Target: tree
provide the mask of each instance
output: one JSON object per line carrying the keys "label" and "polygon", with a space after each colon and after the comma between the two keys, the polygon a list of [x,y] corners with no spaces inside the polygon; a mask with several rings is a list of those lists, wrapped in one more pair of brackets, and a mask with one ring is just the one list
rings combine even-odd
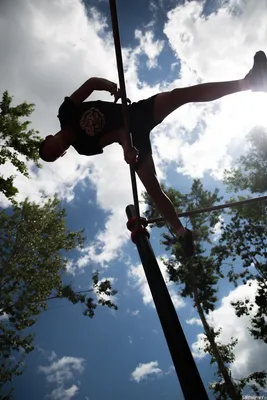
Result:
{"label": "tree", "polygon": [[[235,390],[238,398],[242,399],[242,393],[244,389],[249,387],[253,391],[255,395],[260,396],[259,387],[265,388],[267,381],[267,374],[264,370],[259,372],[255,372],[244,378],[240,379],[233,379],[234,383]],[[216,338],[216,345],[220,354],[221,359],[224,364],[230,366],[235,360],[235,356],[233,351],[238,342],[238,339],[231,338],[231,342],[226,345],[219,342],[219,336],[222,330],[220,329],[216,331],[212,329],[212,334],[215,340]],[[210,388],[212,389],[215,396],[216,400],[228,400],[228,395],[227,386],[220,369],[218,364],[218,367],[216,373],[218,380],[210,383]],[[204,351],[211,355],[211,364],[213,364],[217,361],[213,354],[210,342],[206,336],[205,340]],[[228,373],[231,378],[231,371],[228,367]]]}
{"label": "tree", "polygon": [[267,189],[267,129],[259,126],[254,128],[249,134],[247,138],[249,144],[247,153],[241,157],[235,164],[235,167],[225,171],[224,177],[224,181],[229,190],[237,192],[237,191],[248,190],[252,193],[264,193]]}
{"label": "tree", "polygon": [[[205,351],[211,355],[211,363],[217,362],[218,370],[218,376],[221,381],[223,377],[223,385],[217,383],[213,388],[222,400],[228,396],[233,399],[241,399],[241,387],[233,382],[230,372],[229,366],[234,359],[231,350],[234,344],[223,345],[218,342],[218,335],[213,326],[208,323],[207,318],[208,313],[215,309],[217,298],[217,285],[220,278],[223,278],[221,259],[213,254],[208,253],[213,244],[212,239],[217,223],[221,223],[218,212],[212,213],[204,213],[191,218],[191,224],[197,235],[195,256],[188,261],[184,256],[179,243],[172,228],[167,225],[167,230],[162,235],[163,239],[161,243],[169,250],[171,254],[169,258],[163,261],[166,266],[170,280],[179,285],[179,294],[183,297],[190,297],[193,301],[194,306],[197,310],[201,320],[204,329],[206,341]],[[194,180],[190,194],[184,195],[173,189],[165,190],[172,201],[176,209],[182,212],[198,208],[210,207],[222,199],[217,190],[212,193],[205,190],[199,180]],[[145,201],[148,206],[145,216],[149,219],[157,217],[158,213],[152,201],[147,194],[144,194]],[[159,222],[158,226],[164,225]]]}
{"label": "tree", "polygon": [[[34,104],[30,104],[26,102],[23,103],[14,107],[11,106],[12,98],[6,90],[3,94],[0,106],[0,165],[10,162],[20,173],[29,178],[29,175],[26,163],[21,159],[20,155],[25,156],[27,161],[33,161],[36,167],[40,168],[38,149],[39,145],[42,140],[37,131],[32,130],[27,130],[30,123],[28,120],[20,120],[31,115],[34,109]],[[0,174],[0,190],[8,199],[12,199],[18,191],[14,184],[14,175],[5,178]]]}
{"label": "tree", "polygon": [[[65,298],[75,304],[79,302],[84,306],[84,314],[92,318],[97,304],[117,309],[111,297],[117,293],[112,289],[110,281],[100,281],[97,273],[93,275],[93,287],[84,292],[75,292],[70,284],[65,284],[66,278],[64,274],[67,263],[66,254],[74,248],[82,248],[84,242],[83,231],[73,232],[66,228],[66,211],[60,207],[59,199],[55,197],[46,201],[41,205],[30,203],[27,199],[20,204],[14,204],[12,212],[4,210],[0,212],[0,312],[1,319],[0,324],[0,391],[7,382],[11,382],[14,376],[23,374],[23,366],[22,362],[25,355],[34,349],[33,341],[34,337],[32,333],[25,332],[26,329],[33,326],[41,312],[47,309],[47,301],[52,298]],[[10,393],[3,398],[12,398]]]}
{"label": "tree", "polygon": [[267,218],[266,214],[267,210],[266,204],[262,203],[257,205],[232,210],[229,214],[231,218],[227,225],[223,227],[221,236],[218,245],[213,249],[213,253],[217,255],[221,263],[226,262],[232,266],[228,274],[228,279],[236,285],[240,282],[251,287],[251,281],[256,281],[258,287],[255,296],[241,300],[232,303],[238,317],[245,315],[251,316],[251,326],[249,329],[252,335],[256,339],[260,339],[267,343],[267,323],[265,319],[267,312],[267,250],[266,252],[267,241],[266,237],[267,231]]}
{"label": "tree", "polygon": [[[252,312],[250,332],[255,339],[260,339],[267,343],[267,323],[266,319],[267,311],[267,254],[266,247],[267,219],[266,215],[267,207],[266,203],[260,202],[252,207],[245,207],[238,209],[233,209],[230,213],[231,218],[230,222],[224,229],[220,241],[221,248],[215,249],[222,259],[227,258],[235,264],[235,268],[231,272],[229,276],[230,280],[236,284],[241,279],[244,284],[251,285],[250,280],[256,281],[258,288],[254,298],[248,298],[243,301],[238,301],[233,304],[235,308],[237,316],[247,315],[251,315]],[[257,127],[248,134],[249,149],[246,155],[241,157],[236,163],[236,167],[225,172],[225,182],[228,186],[229,190],[237,191],[246,189],[251,193],[258,193],[263,194],[267,189],[267,133],[266,129]],[[238,262],[241,269],[238,274],[235,269]]]}
{"label": "tree", "polygon": [[[227,369],[223,363],[214,338],[213,332],[207,321],[205,314],[214,310],[215,304],[217,300],[217,282],[222,275],[219,266],[215,264],[214,260],[205,254],[205,250],[202,243],[211,244],[211,240],[209,230],[214,230],[215,226],[219,221],[218,213],[210,214],[205,213],[191,218],[191,223],[198,236],[196,243],[196,255],[189,262],[184,256],[179,243],[172,228],[168,227],[168,231],[162,235],[164,239],[162,242],[171,253],[171,257],[167,261],[163,260],[168,272],[170,280],[180,286],[180,295],[183,297],[189,297],[193,299],[193,303],[198,312],[207,338],[210,344],[210,350],[217,362],[226,384],[227,391],[232,399],[238,399],[235,389]],[[184,195],[173,189],[165,190],[172,201],[176,209],[184,211],[184,204],[187,204],[187,209],[191,209],[209,207],[222,199],[218,195],[218,189],[211,193],[204,190],[203,186],[199,180],[194,180],[190,194]],[[149,198],[145,193],[144,197],[150,208],[146,212],[146,218],[153,218],[157,216],[157,211]]]}

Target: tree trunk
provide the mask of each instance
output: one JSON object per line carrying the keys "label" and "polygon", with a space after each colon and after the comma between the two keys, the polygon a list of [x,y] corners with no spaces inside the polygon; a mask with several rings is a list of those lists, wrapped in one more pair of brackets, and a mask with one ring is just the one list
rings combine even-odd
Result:
{"label": "tree trunk", "polygon": [[226,390],[228,394],[232,400],[240,400],[241,398],[237,393],[234,385],[225,366],[220,354],[213,336],[210,330],[209,324],[208,324],[198,297],[197,289],[193,283],[193,287],[194,299],[195,303],[206,334],[211,346],[213,354],[217,362],[219,370],[221,373],[225,382],[226,388]]}

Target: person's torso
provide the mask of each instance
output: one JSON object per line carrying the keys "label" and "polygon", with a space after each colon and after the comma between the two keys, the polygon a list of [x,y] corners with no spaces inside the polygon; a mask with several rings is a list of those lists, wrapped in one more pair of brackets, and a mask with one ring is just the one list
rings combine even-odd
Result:
{"label": "person's torso", "polygon": [[94,136],[101,133],[105,133],[122,127],[123,125],[123,119],[122,108],[120,104],[115,104],[111,102],[97,101],[93,101],[89,102],[83,102],[79,107],[79,117],[78,115],[79,125],[80,129],[86,134],[90,136]]}
{"label": "person's torso", "polygon": [[[103,149],[100,144],[100,136],[124,127],[122,104],[115,104],[111,102],[95,101],[84,102],[77,105],[67,96],[59,109],[58,117],[62,128],[69,127],[74,131],[76,138],[72,145],[78,153],[89,156],[103,153]],[[153,96],[152,98],[139,101],[128,106],[130,127],[132,134],[133,143],[138,149],[141,155],[142,149],[150,149],[150,145],[149,132],[157,125],[154,120],[153,114],[154,110]]]}
{"label": "person's torso", "polygon": [[58,117],[62,128],[69,127],[73,129],[76,138],[73,147],[81,154],[90,155],[102,153],[103,151],[99,143],[99,135],[121,128],[123,125],[123,119],[122,106],[119,104],[115,104],[111,102],[95,101],[84,102],[78,105],[72,102],[70,98],[66,97],[59,109]]}

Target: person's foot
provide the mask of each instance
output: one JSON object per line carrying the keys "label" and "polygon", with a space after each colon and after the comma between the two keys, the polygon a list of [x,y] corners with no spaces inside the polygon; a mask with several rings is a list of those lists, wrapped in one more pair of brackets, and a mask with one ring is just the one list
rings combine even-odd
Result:
{"label": "person's foot", "polygon": [[185,231],[183,236],[180,236],[179,239],[178,239],[184,252],[187,257],[190,257],[194,255],[195,248],[194,243],[194,236],[192,231],[186,228],[184,228]]}
{"label": "person's foot", "polygon": [[257,92],[267,92],[267,59],[266,54],[262,51],[258,51],[254,56],[254,63],[252,68],[246,76],[245,79],[248,83],[252,91]]}

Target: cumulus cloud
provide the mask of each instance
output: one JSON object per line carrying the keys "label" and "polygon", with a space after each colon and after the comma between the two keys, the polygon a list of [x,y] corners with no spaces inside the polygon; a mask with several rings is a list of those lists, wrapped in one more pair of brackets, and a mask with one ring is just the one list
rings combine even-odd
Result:
{"label": "cumulus cloud", "polygon": [[[0,67],[0,91],[7,89],[14,97],[14,105],[25,100],[35,103],[36,107],[31,119],[33,128],[39,130],[42,137],[59,130],[57,111],[65,96],[69,95],[86,80],[91,76],[100,76],[114,81],[118,81],[112,34],[107,29],[106,18],[94,8],[87,9],[81,0],[66,0],[68,2],[24,0],[17,4],[6,1],[1,2],[0,33],[0,50],[5,56]],[[71,148],[66,155],[54,164],[44,164],[43,170],[35,171],[29,163],[31,181],[17,173],[9,163],[3,166],[1,172],[5,176],[15,173],[15,185],[19,188],[18,202],[27,196],[37,202],[42,200],[41,189],[51,196],[57,192],[60,198],[70,202],[75,200],[74,189],[80,184],[85,191],[88,186],[96,190],[96,205],[107,214],[104,228],[97,234],[94,241],[87,247],[76,265],[69,265],[70,272],[74,273],[77,267],[84,268],[91,259],[102,265],[106,265],[121,254],[120,249],[129,237],[125,228],[125,206],[132,201],[129,167],[125,164],[120,146],[114,145],[104,150],[104,155],[91,157],[80,156]],[[156,63],[157,55],[161,51],[162,43],[153,38],[153,34],[137,32],[139,43],[134,49],[123,49],[128,94],[133,101],[151,95],[154,90],[149,87],[137,88],[137,80],[138,58],[140,54],[147,54],[150,63]],[[92,99],[111,100],[109,94],[102,92],[92,94]],[[0,201],[2,206],[8,206],[8,201],[2,196]],[[109,69],[106,68],[106,60],[109,60]],[[142,187],[138,181],[139,193]],[[88,224],[91,219],[88,214]]]}
{"label": "cumulus cloud", "polygon": [[[238,78],[240,73],[245,74],[251,62],[251,55],[260,48],[265,48],[267,31],[265,21],[265,13],[267,6],[265,0],[259,0],[256,5],[252,0],[243,1],[241,6],[242,12],[237,15],[234,11],[232,1],[220,2],[218,8],[208,16],[204,14],[205,1],[186,1],[184,5],[180,5],[172,9],[167,15],[168,20],[165,26],[164,32],[167,36],[173,50],[182,61],[193,71],[197,71],[200,78],[215,80],[219,78],[226,79]],[[230,42],[229,36],[225,35],[226,30],[232,33]],[[237,62],[241,65],[237,68]]]}
{"label": "cumulus cloud", "polygon": [[84,359],[72,357],[68,357],[64,356],[62,358],[52,362],[49,366],[40,366],[39,371],[45,374],[48,382],[53,383],[57,383],[61,384],[67,380],[73,379],[74,376],[73,373],[75,371],[82,373],[84,369]]}
{"label": "cumulus cloud", "polygon": [[53,390],[50,396],[53,400],[71,400],[77,394],[79,389],[77,385],[73,385],[67,389],[62,388],[64,387],[59,387]]}
{"label": "cumulus cloud", "polygon": [[[33,127],[39,130],[42,136],[58,130],[57,110],[64,97],[76,89],[88,76],[88,60],[91,74],[101,73],[105,74],[106,69],[101,67],[101,60],[113,55],[111,39],[104,47],[99,35],[101,31],[102,22],[98,13],[92,10],[91,20],[88,20],[83,3],[77,0],[68,0],[67,4],[56,1],[47,2],[43,1],[37,2],[33,1],[23,1],[18,4],[5,1],[1,3],[1,20],[0,27],[1,33],[0,47],[5,59],[1,66],[0,74],[2,78],[0,85],[2,91],[7,88],[14,97],[15,103],[25,100],[35,103],[36,109],[31,118]],[[45,165],[45,168],[36,174],[32,174],[33,179],[30,186],[29,181],[18,175],[16,183],[21,192],[21,198],[31,194],[37,199],[41,187],[49,194],[59,191],[62,197],[71,200],[73,196],[73,189],[78,182],[88,176],[88,169],[83,168],[86,159],[78,158],[74,151],[70,151],[67,157],[68,161],[68,169],[66,169],[66,159],[61,159],[54,165]],[[116,71],[114,57],[111,57],[111,62],[109,73],[115,75]],[[98,60],[91,55],[98,54]]]}
{"label": "cumulus cloud", "polygon": [[163,372],[159,367],[158,369],[158,362],[156,361],[150,361],[152,362],[144,363],[140,363],[131,374],[131,379],[138,383],[142,380],[149,378],[147,377],[153,375],[154,375],[154,377],[160,376]]}
{"label": "cumulus cloud", "polygon": [[148,57],[147,66],[149,69],[153,68],[157,66],[157,58],[163,49],[164,45],[164,41],[160,40],[154,40],[154,33],[151,31],[147,31],[143,34],[141,30],[136,30],[135,33],[135,38],[140,40],[140,52],[144,52],[147,56]]}
{"label": "cumulus cloud", "polygon": [[65,356],[61,358],[57,358],[54,352],[52,352],[53,356],[54,357],[50,358],[51,362],[49,366],[39,366],[38,370],[45,375],[47,382],[56,386],[51,393],[49,397],[54,400],[69,400],[77,394],[78,390],[78,386],[74,384],[68,388],[66,388],[66,384],[70,381],[75,379],[75,375],[80,374],[84,371],[85,361],[84,359],[75,357],[69,357]]}
{"label": "cumulus cloud", "polygon": [[219,216],[219,220],[215,225],[213,229],[213,241],[216,242],[218,241],[221,235],[222,231],[222,226],[224,222],[224,220],[222,216]]}
{"label": "cumulus cloud", "polygon": [[[213,325],[215,329],[222,328],[222,332],[219,339],[223,344],[228,344],[232,337],[238,339],[238,343],[235,348],[234,352],[236,358],[231,367],[233,377],[238,378],[246,376],[253,372],[261,370],[266,368],[267,351],[266,346],[262,341],[253,339],[249,332],[248,327],[250,326],[249,317],[246,316],[239,318],[235,315],[234,309],[231,305],[231,302],[247,298],[254,298],[257,288],[257,284],[255,281],[251,281],[251,286],[246,285],[242,285],[233,290],[221,300],[221,305],[214,311],[210,313],[207,318],[208,322]],[[197,341],[192,346],[195,358],[203,358],[205,355],[203,348],[204,343],[203,341],[204,335],[200,333],[197,337]]]}
{"label": "cumulus cloud", "polygon": [[[142,264],[137,264],[139,265],[134,265],[130,266],[128,273],[129,282],[130,286],[136,287],[141,294],[144,305],[151,305],[154,307],[153,299],[147,281]],[[163,277],[167,286],[174,305],[176,309],[186,306],[183,298],[177,294],[177,289],[174,283],[169,281],[167,272],[165,266],[159,257],[157,260]]]}
{"label": "cumulus cloud", "polygon": [[205,344],[204,338],[205,340],[205,335],[202,333],[201,333],[197,335],[197,341],[192,344],[192,351],[193,357],[197,359],[201,359],[205,357],[208,354],[203,351]]}
{"label": "cumulus cloud", "polygon": [[[202,81],[206,82],[230,80],[243,78],[252,66],[254,53],[260,49],[266,50],[267,31],[266,26],[266,19],[267,3],[263,0],[256,3],[252,0],[248,0],[240,3],[241,12],[235,13],[237,2],[219,2],[220,7],[208,16],[204,14],[205,1],[187,1],[168,12],[164,32],[175,55],[181,62],[180,78],[172,83],[171,86],[183,87],[196,84]],[[193,177],[202,177],[205,172],[210,172],[214,177],[221,178],[223,169],[229,166],[236,155],[245,145],[245,135],[259,122],[266,126],[265,113],[262,106],[262,100],[266,101],[266,95],[259,93],[242,93],[229,96],[215,102],[184,106],[167,119],[169,128],[165,130],[166,140],[163,132],[159,128],[161,161],[177,163],[177,172]],[[191,130],[198,130],[193,141],[188,142]],[[224,34],[231,31],[231,40]],[[192,120],[190,128],[184,125]],[[170,144],[173,140],[172,152],[170,152]],[[175,137],[177,141],[175,146]]]}
{"label": "cumulus cloud", "polygon": [[[117,71],[112,34],[108,29],[106,17],[94,8],[87,9],[81,0],[51,1],[24,0],[18,3],[2,1],[0,7],[0,50],[5,56],[0,65],[0,88],[2,92],[7,88],[13,96],[16,104],[24,100],[35,103],[36,109],[31,119],[33,128],[39,130],[41,136],[58,131],[57,109],[63,100],[90,76],[100,76],[117,81]],[[266,14],[266,2],[249,0],[242,3],[242,12],[233,13],[236,2],[220,2],[221,7],[209,16],[203,16],[204,1],[190,1],[174,8],[167,14],[167,20],[164,28],[165,40],[158,39],[152,29],[132,32],[137,40],[136,47],[122,48],[128,96],[134,101],[150,96],[160,91],[193,84],[205,80],[233,79],[244,76],[251,66],[253,53],[267,43]],[[243,147],[245,134],[257,123],[261,122],[266,125],[263,96],[256,94],[239,94],[212,104],[185,105],[172,115],[152,133],[153,148],[159,177],[165,179],[165,165],[172,162],[178,172],[193,177],[201,177],[206,172],[211,172],[214,177],[221,177],[222,170],[230,164],[236,150]],[[123,159],[121,148],[115,145],[105,149],[104,155],[87,158],[79,155],[72,149],[62,158],[52,165],[45,164],[42,170],[31,169],[31,181],[17,173],[15,184],[19,190],[18,201],[28,196],[34,201],[41,201],[41,189],[51,196],[57,191],[60,198],[70,202],[75,200],[74,190],[79,185],[85,189],[89,186],[96,190],[96,204],[106,215],[105,224],[86,248],[75,266],[69,264],[70,272],[74,273],[76,267],[83,268],[92,261],[107,267],[111,261],[122,256],[122,248],[129,236],[125,228],[125,206],[132,202],[129,170]],[[170,44],[181,68],[179,77],[170,83],[149,85],[139,79],[140,55],[148,56],[148,68],[157,66],[159,53]],[[101,92],[92,95],[92,99],[110,100],[110,95]],[[1,171],[5,177],[16,171],[7,163]],[[9,205],[6,199],[1,197],[1,206]],[[226,30],[232,33],[231,42],[226,34]],[[138,180],[139,193],[143,188]],[[86,222],[92,219],[88,214]],[[109,69],[105,67],[109,59]]]}
{"label": "cumulus cloud", "polygon": [[190,325],[197,325],[202,326],[202,324],[200,318],[196,318],[194,317],[188,320],[186,320],[186,323]]}

